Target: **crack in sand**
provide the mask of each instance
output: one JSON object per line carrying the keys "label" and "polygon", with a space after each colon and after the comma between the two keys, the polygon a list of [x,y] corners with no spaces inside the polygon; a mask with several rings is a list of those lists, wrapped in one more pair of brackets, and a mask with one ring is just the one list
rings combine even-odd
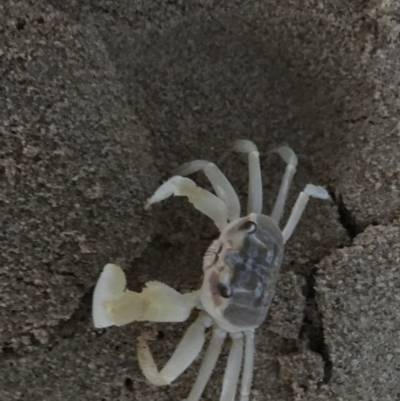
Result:
{"label": "crack in sand", "polygon": [[308,274],[304,276],[306,282],[305,289],[306,303],[304,313],[303,323],[300,331],[299,338],[307,338],[308,347],[312,351],[320,355],[324,363],[324,373],[322,381],[320,384],[326,384],[331,380],[333,364],[330,357],[329,348],[325,340],[323,322],[323,316],[318,307],[316,299],[316,292],[315,287],[316,281],[315,277],[317,272],[316,268]]}

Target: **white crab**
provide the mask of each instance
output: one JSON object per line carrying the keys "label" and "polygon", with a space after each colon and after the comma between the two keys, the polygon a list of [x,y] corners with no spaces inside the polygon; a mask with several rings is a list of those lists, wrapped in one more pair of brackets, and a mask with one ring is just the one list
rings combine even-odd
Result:
{"label": "white crab", "polygon": [[[232,343],[224,376],[220,401],[234,401],[242,363],[244,342],[245,347],[240,396],[241,401],[249,401],[253,370],[254,348],[254,331],[265,319],[272,300],[283,256],[284,244],[291,236],[304,210],[310,196],[323,199],[330,198],[325,188],[308,185],[300,194],[284,229],[280,230],[279,225],[290,185],[296,170],[297,158],[293,151],[285,145],[275,150],[287,164],[285,172],[271,217],[262,214],[262,186],[258,151],[254,143],[245,140],[235,142],[234,150],[248,154],[249,166],[249,195],[246,217],[240,217],[240,205],[238,197],[230,183],[215,164],[202,160],[186,163],[177,170],[177,174],[164,183],[147,202],[147,207],[172,195],[186,196],[197,209],[212,219],[220,231],[220,235],[206,251],[203,262],[204,279],[201,289],[187,294],[181,294],[165,284],[158,282],[148,282],[140,294],[126,289],[126,278],[120,267],[112,264],[106,265],[97,283],[93,298],[93,313],[94,325],[99,328],[114,325],[120,326],[134,321],[179,322],[187,319],[194,307],[201,310],[198,318],[189,328],[170,359],[162,370],[158,371],[144,337],[139,337],[138,350],[138,360],[145,377],[156,386],[169,384],[191,365],[202,349],[205,339],[205,329],[213,325],[213,334],[196,380],[186,401],[199,400],[218,359],[225,337],[229,333]],[[182,177],[201,170],[205,172],[217,195],[197,186],[192,180]]]}

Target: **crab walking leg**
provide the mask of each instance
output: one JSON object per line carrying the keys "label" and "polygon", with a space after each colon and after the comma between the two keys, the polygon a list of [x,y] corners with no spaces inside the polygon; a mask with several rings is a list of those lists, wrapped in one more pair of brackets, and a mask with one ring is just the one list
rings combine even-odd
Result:
{"label": "crab walking leg", "polygon": [[278,153],[287,164],[283,178],[281,184],[277,198],[272,212],[271,217],[278,225],[281,218],[283,214],[285,204],[290,186],[293,178],[296,172],[297,162],[298,162],[297,157],[294,152],[288,146],[283,146],[279,148],[274,152]]}
{"label": "crab walking leg", "polygon": [[235,142],[233,149],[237,152],[244,153],[248,153],[249,173],[249,191],[248,200],[247,213],[253,213],[260,214],[262,211],[262,203],[263,199],[262,188],[262,182],[260,165],[259,154],[256,146],[253,142],[246,140],[240,140]]}
{"label": "crab walking leg", "polygon": [[248,401],[249,399],[252,382],[253,375],[254,361],[254,330],[245,331],[245,347],[244,366],[242,376],[241,391],[240,395],[241,395],[240,401]]}
{"label": "crab walking leg", "polygon": [[330,197],[328,193],[324,188],[319,186],[315,186],[309,183],[305,188],[300,194],[292,210],[291,214],[287,223],[285,227],[282,232],[285,244],[291,236],[298,223],[307,204],[310,196],[311,197],[322,199],[329,199]]}
{"label": "crab walking leg", "polygon": [[188,294],[181,294],[165,284],[158,282],[148,282],[142,292],[138,293],[126,290],[126,281],[125,274],[119,266],[111,264],[107,264],[104,268],[95,288],[93,298],[93,319],[95,327],[100,328],[108,327],[114,325],[120,326],[135,321],[176,322],[185,321],[189,316],[192,310],[199,302],[200,291],[196,291]]}
{"label": "crab walking leg", "polygon": [[203,170],[212,185],[214,190],[219,198],[226,204],[228,211],[228,220],[232,221],[240,217],[240,204],[238,196],[228,179],[214,163],[203,160],[196,160],[184,164],[175,170],[174,174],[182,176],[186,176],[201,170]]}
{"label": "crab walking leg", "polygon": [[179,176],[173,176],[158,188],[152,197],[148,199],[145,209],[147,209],[154,203],[159,202],[173,195],[176,196],[187,196],[189,201],[193,204],[195,208],[212,219],[217,227],[221,230],[227,225],[228,212],[225,203],[215,195],[204,189],[198,186],[191,179]]}
{"label": "crab walking leg", "polygon": [[207,384],[221,352],[222,346],[226,337],[226,331],[218,327],[215,327],[213,333],[213,335],[202,362],[199,373],[196,380],[194,385],[186,401],[198,401],[200,398]]}
{"label": "crab walking leg", "polygon": [[243,354],[243,335],[240,331],[236,333],[231,333],[230,335],[232,339],[232,346],[229,355],[225,372],[224,376],[221,396],[219,401],[234,401],[235,399],[240,372]]}
{"label": "crab walking leg", "polygon": [[174,353],[163,369],[159,372],[155,364],[153,357],[147,344],[143,336],[139,337],[138,342],[138,358],[139,364],[146,378],[154,385],[168,385],[184,372],[193,362],[200,352],[203,346],[205,339],[205,329],[211,326],[213,321],[206,313],[202,312],[193,324],[189,327]]}

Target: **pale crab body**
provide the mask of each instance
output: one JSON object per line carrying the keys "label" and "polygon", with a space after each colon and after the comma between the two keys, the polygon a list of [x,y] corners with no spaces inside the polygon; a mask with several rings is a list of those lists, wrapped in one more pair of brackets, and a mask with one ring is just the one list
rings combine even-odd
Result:
{"label": "pale crab body", "polygon": [[[213,242],[205,253],[203,261],[203,282],[200,290],[182,294],[161,282],[148,282],[140,294],[126,289],[126,278],[121,268],[111,264],[106,265],[96,285],[93,297],[93,319],[96,327],[120,326],[135,321],[172,322],[186,321],[194,307],[200,310],[199,316],[186,332],[174,353],[162,370],[158,370],[144,336],[139,337],[138,350],[139,365],[147,379],[155,385],[168,385],[187,369],[200,353],[205,341],[205,332],[208,327],[213,327],[213,334],[202,362],[198,376],[186,401],[199,401],[219,357],[226,335],[230,335],[232,343],[224,376],[220,401],[234,401],[240,374],[242,368],[240,401],[249,401],[253,373],[254,351],[254,330],[264,322],[273,298],[284,253],[284,245],[293,232],[305,208],[310,196],[323,199],[330,198],[326,190],[309,184],[300,194],[283,231],[279,226],[290,185],[296,170],[297,158],[291,149],[285,146],[279,148],[275,151],[283,158],[287,165],[271,217],[262,214],[262,185],[258,151],[253,142],[242,140],[235,143],[233,150],[248,154],[249,166],[249,196],[246,217],[240,217],[240,205],[238,197],[232,186],[215,164],[202,160],[186,163],[177,170],[175,175],[159,187],[147,203],[147,207],[172,195],[185,196],[198,210],[212,219],[220,231],[218,239]],[[213,187],[216,195],[198,186],[185,176],[203,169]]]}

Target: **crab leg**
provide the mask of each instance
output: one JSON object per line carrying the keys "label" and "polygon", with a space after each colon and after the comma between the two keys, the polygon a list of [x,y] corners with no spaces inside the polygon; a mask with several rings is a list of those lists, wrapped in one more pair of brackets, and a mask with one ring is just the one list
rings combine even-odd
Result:
{"label": "crab leg", "polygon": [[278,153],[287,164],[285,171],[274,207],[271,216],[271,217],[279,226],[279,222],[282,216],[290,185],[294,176],[296,172],[297,161],[297,157],[293,151],[287,146],[283,146],[274,151]]}
{"label": "crab leg", "polygon": [[221,352],[222,346],[224,342],[226,335],[226,331],[217,327],[213,330],[213,335],[204,357],[200,368],[199,373],[190,393],[186,401],[198,401],[203,393],[204,389],[207,384]]}
{"label": "crab leg", "polygon": [[262,188],[262,182],[260,164],[259,157],[259,153],[256,146],[253,142],[246,140],[240,140],[235,142],[233,147],[236,152],[244,153],[248,153],[249,173],[249,191],[247,212],[248,214],[253,213],[260,214],[262,211],[262,203],[263,199]]}
{"label": "crab leg", "polygon": [[220,401],[234,401],[235,399],[240,372],[242,360],[243,352],[243,334],[240,332],[236,333],[231,333],[230,335],[232,339],[232,346],[230,351],[226,368],[223,381],[222,392],[220,397]]}
{"label": "crab leg", "polygon": [[139,364],[146,378],[154,385],[168,385],[184,372],[193,362],[200,352],[203,346],[205,339],[205,329],[211,326],[213,321],[206,313],[202,312],[193,324],[189,327],[174,353],[163,369],[159,372],[155,364],[153,357],[147,344],[143,336],[139,337],[138,344],[138,358]]}
{"label": "crab leg", "polygon": [[223,200],[227,207],[228,211],[228,220],[232,221],[240,217],[240,204],[239,199],[233,187],[227,178],[215,164],[204,160],[196,160],[184,164],[176,169],[173,174],[182,176],[186,176],[201,170],[203,170],[205,174],[211,183],[215,192],[220,199]]}
{"label": "crab leg", "polygon": [[241,396],[240,401],[248,401],[249,399],[252,381],[253,376],[254,360],[254,330],[249,330],[244,332],[245,336],[245,347],[244,366],[242,375],[241,392]]}
{"label": "crab leg", "polygon": [[306,206],[310,197],[322,199],[329,199],[330,197],[328,193],[324,188],[319,186],[315,186],[309,183],[301,193],[300,193],[286,225],[282,232],[283,237],[285,243],[290,238],[299,221]]}
{"label": "crab leg", "polygon": [[195,182],[187,178],[179,176],[173,176],[158,188],[152,197],[148,199],[145,209],[147,209],[154,203],[159,202],[173,195],[178,196],[187,196],[189,201],[193,204],[195,208],[212,219],[217,227],[221,230],[227,225],[228,211],[225,203],[215,195],[204,189],[196,185]]}
{"label": "crab leg", "polygon": [[181,294],[165,284],[158,282],[148,282],[142,292],[138,293],[126,290],[126,281],[125,274],[119,266],[111,264],[107,264],[104,268],[102,273],[96,285],[93,296],[93,318],[95,327],[100,328],[108,327],[114,325],[120,326],[135,321],[176,322],[185,321],[189,316],[193,308],[198,304],[200,292],[198,291],[186,294]]}

